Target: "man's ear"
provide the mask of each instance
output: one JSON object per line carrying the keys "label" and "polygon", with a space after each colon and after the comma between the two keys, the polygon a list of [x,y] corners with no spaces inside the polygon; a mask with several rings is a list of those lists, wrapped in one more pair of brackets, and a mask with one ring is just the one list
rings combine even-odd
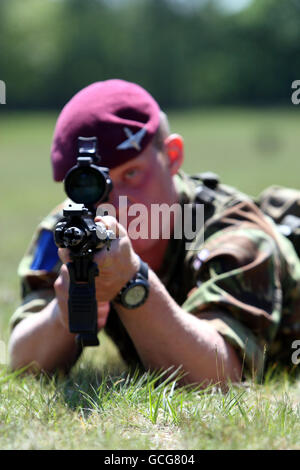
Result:
{"label": "man's ear", "polygon": [[164,142],[165,146],[165,151],[168,157],[169,163],[169,167],[172,175],[176,174],[182,165],[184,160],[184,145],[183,138],[178,134],[171,134],[166,138]]}

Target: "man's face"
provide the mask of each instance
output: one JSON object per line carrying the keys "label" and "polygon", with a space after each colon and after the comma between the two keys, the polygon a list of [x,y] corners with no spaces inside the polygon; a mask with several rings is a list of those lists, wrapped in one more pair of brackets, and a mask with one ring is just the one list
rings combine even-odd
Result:
{"label": "man's face", "polygon": [[[148,224],[148,235],[147,239],[134,239],[131,237],[134,250],[141,254],[145,251],[150,249],[159,241],[156,239],[151,239],[151,227],[158,222],[156,217],[151,217],[151,208],[153,204],[160,204],[164,203],[170,206],[177,201],[177,197],[167,156],[150,144],[139,156],[111,170],[110,174],[113,184],[113,188],[109,196],[108,202],[115,207],[117,219],[122,223],[127,218],[127,224],[126,229],[131,233],[130,228],[137,227],[139,233],[143,227],[145,231]],[[139,212],[130,215],[130,208],[135,204],[142,204],[144,208],[143,214],[147,213],[146,217]],[[127,196],[127,207],[120,207],[120,196]],[[137,220],[137,216],[141,223],[136,227],[133,219]]]}

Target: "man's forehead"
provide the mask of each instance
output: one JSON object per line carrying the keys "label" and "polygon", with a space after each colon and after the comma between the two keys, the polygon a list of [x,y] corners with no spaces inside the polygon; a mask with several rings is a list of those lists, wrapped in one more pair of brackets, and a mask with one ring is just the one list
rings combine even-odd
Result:
{"label": "man's forehead", "polygon": [[79,136],[88,137],[96,136],[98,140],[98,148],[101,159],[100,165],[115,168],[138,156],[146,149],[153,138],[159,126],[160,112],[158,104],[150,94],[138,85],[121,80],[108,80],[104,82],[97,82],[83,89],[72,98],[63,109],[58,119],[55,129],[51,153],[54,177],[55,181],[61,181],[69,169],[76,164],[77,152],[77,140]]}
{"label": "man's forehead", "polygon": [[155,157],[157,152],[155,148],[152,143],[151,141],[148,146],[140,153],[137,156],[130,159],[124,163],[121,164],[116,166],[110,170],[110,173],[113,174],[113,172],[126,170],[140,164],[151,164],[151,163]]}

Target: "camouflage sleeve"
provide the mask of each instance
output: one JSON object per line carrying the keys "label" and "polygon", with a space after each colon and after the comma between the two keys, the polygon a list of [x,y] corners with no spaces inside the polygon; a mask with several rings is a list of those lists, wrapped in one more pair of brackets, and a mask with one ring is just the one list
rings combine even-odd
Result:
{"label": "camouflage sleeve", "polygon": [[27,251],[19,265],[18,272],[21,282],[21,290],[22,302],[13,315],[10,321],[11,330],[22,320],[27,317],[40,311],[55,297],[53,284],[58,275],[61,265],[58,255],[58,251],[54,241],[53,232],[54,226],[62,215],[61,209],[62,204],[53,211],[40,223],[35,232]]}
{"label": "camouflage sleeve", "polygon": [[209,235],[205,240],[199,251],[191,256],[190,263],[194,273],[194,286],[182,307],[186,310],[212,323],[220,334],[236,349],[246,370],[259,379],[263,373],[265,356],[278,331],[282,315],[282,281],[284,262],[274,227],[253,204],[245,201],[225,211],[220,217],[212,221],[206,231]]}

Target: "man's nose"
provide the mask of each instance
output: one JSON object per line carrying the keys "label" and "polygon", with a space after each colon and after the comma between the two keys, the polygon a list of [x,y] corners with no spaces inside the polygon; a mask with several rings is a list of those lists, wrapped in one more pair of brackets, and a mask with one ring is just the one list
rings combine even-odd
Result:
{"label": "man's nose", "polygon": [[118,219],[120,212],[127,212],[129,207],[134,203],[134,202],[130,196],[130,195],[126,194],[124,190],[121,189],[123,188],[114,187],[114,188],[110,193],[108,202],[114,206],[116,213]]}
{"label": "man's nose", "polygon": [[114,206],[117,212],[119,208],[119,202],[120,192],[114,187],[112,191],[111,191],[109,195],[108,202]]}

